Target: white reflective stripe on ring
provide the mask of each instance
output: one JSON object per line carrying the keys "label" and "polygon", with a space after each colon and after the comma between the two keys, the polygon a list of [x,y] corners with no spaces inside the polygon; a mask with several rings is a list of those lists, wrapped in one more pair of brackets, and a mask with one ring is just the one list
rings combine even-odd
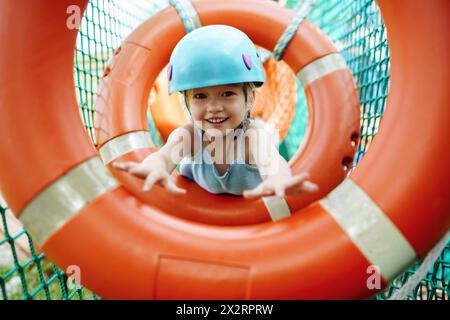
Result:
{"label": "white reflective stripe on ring", "polygon": [[277,196],[269,196],[267,197],[262,197],[262,199],[271,217],[272,221],[276,221],[290,216],[291,212],[289,208],[285,199]]}
{"label": "white reflective stripe on ring", "polygon": [[102,146],[99,150],[100,156],[105,166],[119,157],[125,154],[138,149],[154,147],[154,144],[150,135],[147,131],[134,131],[136,132],[127,133],[117,137],[109,141]]}
{"label": "white reflective stripe on ring", "polygon": [[49,186],[38,194],[22,211],[19,218],[37,243],[41,245],[56,231],[75,215],[87,204],[103,194],[109,190],[118,186],[118,182],[111,176],[109,171],[102,163],[99,157],[94,157],[80,164],[72,169],[67,173],[60,177]]}
{"label": "white reflective stripe on ring", "polygon": [[301,83],[304,88],[308,87],[314,81],[335,71],[347,68],[346,62],[343,58],[339,53],[333,53],[320,58],[312,62],[301,69],[297,74],[297,76]]}
{"label": "white reflective stripe on ring", "polygon": [[413,263],[417,258],[416,252],[405,237],[376,204],[356,183],[349,178],[347,178],[335,189],[326,197],[319,202],[337,222],[371,264],[379,267],[381,274],[386,281],[391,281],[401,272]]}

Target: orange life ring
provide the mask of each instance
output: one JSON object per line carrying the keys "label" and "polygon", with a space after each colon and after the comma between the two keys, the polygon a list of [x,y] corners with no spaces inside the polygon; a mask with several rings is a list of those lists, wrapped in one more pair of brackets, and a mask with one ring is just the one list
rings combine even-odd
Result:
{"label": "orange life ring", "polygon": [[[175,172],[177,184],[188,191],[182,198],[175,197],[158,185],[149,192],[142,192],[143,180],[131,176],[125,172],[121,172],[109,166],[116,179],[147,203],[156,206],[165,212],[194,221],[222,225],[239,225],[259,223],[286,217],[326,195],[344,179],[346,174],[345,166],[349,167],[356,151],[360,123],[358,94],[350,71],[336,49],[320,30],[306,19],[289,45],[291,50],[286,53],[285,60],[299,77],[304,87],[308,102],[308,125],[304,140],[298,152],[289,162],[293,173],[308,172],[311,180],[320,185],[320,192],[295,196],[287,196],[284,200],[274,196],[252,201],[237,196],[212,194]],[[155,150],[149,136],[146,115],[148,96],[152,83],[167,63],[174,46],[184,34],[179,18],[174,10],[166,10],[140,25],[125,41],[110,62],[99,87],[94,118],[97,146],[106,165],[114,161],[142,161],[146,155]],[[241,20],[234,25],[246,32],[254,42],[264,47],[273,45],[272,41],[281,33],[292,13],[288,9],[281,10],[278,16],[272,19],[274,27],[263,32],[254,25],[254,21],[243,17],[254,15],[253,10],[245,11],[242,3],[230,4],[230,13],[224,12],[219,19],[214,8],[219,5],[214,1],[204,7],[200,2],[198,8],[201,19],[205,24],[228,22],[231,16],[236,16]]]}
{"label": "orange life ring", "polygon": [[[0,19],[0,30],[6,30],[0,49],[0,111],[2,115],[0,130],[0,189],[11,210],[19,216],[47,256],[64,269],[73,264],[80,266],[82,283],[104,298],[248,298],[252,299],[357,298],[372,296],[376,291],[367,286],[367,266],[378,265],[385,284],[416,258],[423,256],[450,227],[450,152],[447,142],[450,132],[450,97],[448,89],[450,70],[440,65],[447,60],[450,47],[450,3],[446,0],[423,3],[386,0],[378,1],[389,35],[391,67],[390,92],[380,130],[369,151],[348,178],[325,198],[287,219],[258,225],[231,227],[204,225],[174,217],[143,203],[112,179],[101,163],[82,124],[73,88],[73,57],[77,32],[66,28],[66,9],[74,0],[42,1],[27,2],[0,2],[0,11],[17,19]],[[267,2],[253,0],[203,1],[194,2],[205,24],[227,23],[240,28],[241,12],[257,26],[266,25],[265,30],[283,30],[292,14]],[[162,25],[154,25],[162,31],[177,18],[172,8],[162,12]],[[285,58],[296,66],[294,53],[302,42],[287,48]],[[162,68],[164,61],[155,54],[155,60]],[[273,45],[277,38],[267,39],[267,46]],[[180,23],[177,33],[180,38],[184,31]],[[84,9],[87,1],[74,2]],[[15,41],[25,36],[33,41]]]}

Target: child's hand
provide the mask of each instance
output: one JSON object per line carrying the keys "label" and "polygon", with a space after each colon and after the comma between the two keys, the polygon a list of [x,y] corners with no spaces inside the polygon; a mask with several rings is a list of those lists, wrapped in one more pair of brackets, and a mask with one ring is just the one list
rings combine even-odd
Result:
{"label": "child's hand", "polygon": [[128,161],[130,162],[113,163],[113,167],[122,171],[126,171],[135,176],[140,178],[145,179],[143,190],[145,192],[149,191],[155,183],[159,184],[165,188],[171,193],[175,195],[181,195],[186,193],[186,190],[178,187],[175,183],[172,176],[163,168],[157,165],[153,165],[149,162],[145,161],[140,163],[134,162]]}
{"label": "child's hand", "polygon": [[308,180],[308,173],[302,173],[297,175],[289,177],[289,178],[277,176],[270,177],[263,181],[256,187],[253,189],[244,191],[243,196],[248,199],[254,199],[265,196],[269,196],[276,195],[280,197],[284,197],[286,195],[296,195],[304,193],[310,193],[317,192],[319,188],[316,184]]}

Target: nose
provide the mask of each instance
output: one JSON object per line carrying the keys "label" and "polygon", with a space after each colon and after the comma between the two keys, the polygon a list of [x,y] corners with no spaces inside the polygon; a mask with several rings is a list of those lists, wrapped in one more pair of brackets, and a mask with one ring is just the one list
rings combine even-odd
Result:
{"label": "nose", "polygon": [[207,112],[208,111],[212,113],[218,112],[223,110],[223,107],[221,102],[217,99],[211,99],[208,104],[207,108]]}

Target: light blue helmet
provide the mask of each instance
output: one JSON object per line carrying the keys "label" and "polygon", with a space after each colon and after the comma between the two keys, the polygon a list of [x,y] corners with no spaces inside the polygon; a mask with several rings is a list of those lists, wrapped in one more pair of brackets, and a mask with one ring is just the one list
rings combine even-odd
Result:
{"label": "light blue helmet", "polygon": [[236,28],[224,25],[211,25],[199,28],[189,33],[183,37],[173,50],[168,67],[169,93],[204,87],[215,86],[236,83],[252,82],[258,87],[264,83],[265,79],[264,71],[260,57],[255,46],[245,33]]}

